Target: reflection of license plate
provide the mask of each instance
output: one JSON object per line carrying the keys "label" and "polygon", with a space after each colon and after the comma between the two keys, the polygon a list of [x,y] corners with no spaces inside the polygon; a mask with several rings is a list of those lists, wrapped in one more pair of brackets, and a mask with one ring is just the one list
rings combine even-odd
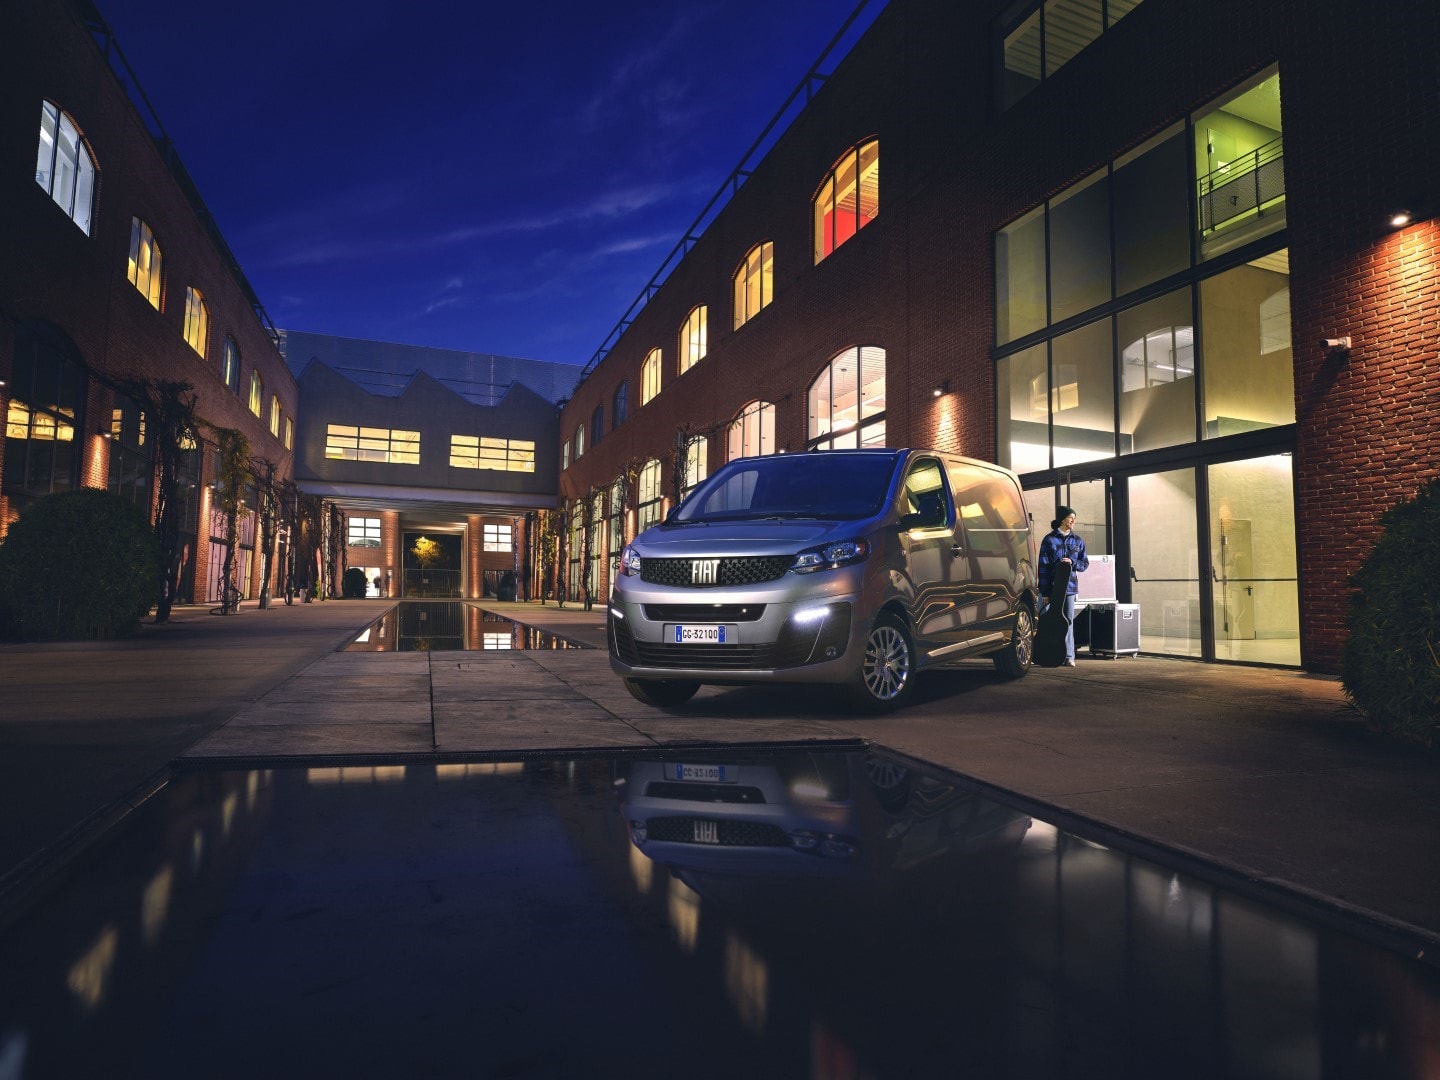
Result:
{"label": "reflection of license plate", "polygon": [[727,629],[725,625],[676,624],[672,628],[672,641],[676,644],[727,644]]}
{"label": "reflection of license plate", "polygon": [[726,783],[735,781],[737,776],[737,767],[720,764],[670,764],[666,766],[671,779],[681,781],[693,781]]}
{"label": "reflection of license plate", "polygon": [[718,827],[718,822],[711,820],[704,820],[696,819],[692,821],[693,839],[694,843],[713,844],[719,844]]}

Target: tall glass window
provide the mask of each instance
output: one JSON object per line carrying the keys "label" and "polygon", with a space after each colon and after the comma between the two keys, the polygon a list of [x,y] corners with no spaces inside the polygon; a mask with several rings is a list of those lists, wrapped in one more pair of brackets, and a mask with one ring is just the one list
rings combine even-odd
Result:
{"label": "tall glass window", "polygon": [[592,410],[591,423],[591,434],[590,441],[592,446],[598,444],[604,433],[604,405],[598,405]]}
{"label": "tall glass window", "polygon": [[1294,423],[1294,367],[1291,347],[1288,250],[1282,250],[1200,282],[1202,361],[1205,407],[1204,438]]}
{"label": "tall glass window", "polygon": [[183,334],[186,341],[200,357],[206,358],[208,347],[209,315],[208,308],[200,291],[193,287],[187,287]]}
{"label": "tall glass window", "polygon": [[617,427],[625,421],[628,415],[628,381],[622,381],[614,392],[612,404],[612,428]]}
{"label": "tall glass window", "polygon": [[679,335],[679,373],[685,373],[707,354],[707,306],[701,305],[693,309],[686,318]]}
{"label": "tall glass window", "polygon": [[1190,236],[1187,191],[1188,160],[1183,125],[1178,125],[1116,161],[1111,183],[1113,189],[1117,294],[1122,295],[1186,269],[1190,262]]}
{"label": "tall glass window", "polygon": [[1115,456],[1114,366],[1110,319],[1104,319],[1057,337],[1052,343],[1050,409],[1053,419],[1054,463],[1057,467]]}
{"label": "tall glass window", "polygon": [[233,339],[227,336],[224,341],[222,355],[222,378],[226,386],[234,393],[239,394],[240,378],[240,356],[238,348]]}
{"label": "tall glass window", "polygon": [[650,459],[640,470],[637,486],[637,531],[643,531],[660,520],[661,515],[662,485],[662,474],[661,463],[656,459]]}
{"label": "tall glass window", "polygon": [[999,59],[1000,74],[998,94],[1002,109],[1010,107],[1071,60],[1142,0],[1035,0],[1028,10],[1022,8],[1018,22],[1012,14],[1008,30],[999,36],[1002,42]]}
{"label": "tall glass window", "polygon": [[278,395],[272,395],[270,403],[269,422],[269,429],[272,436],[279,438],[281,429],[282,407]]}
{"label": "tall glass window", "polygon": [[1059,322],[1104,303],[1111,298],[1109,188],[1107,171],[1101,170],[1068,189],[1050,202],[1050,322]]}
{"label": "tall glass window", "polygon": [[1208,258],[1278,230],[1285,225],[1284,151],[1279,75],[1273,69],[1228,94],[1197,114],[1193,120],[1201,257]]}
{"label": "tall glass window", "polygon": [[574,453],[572,460],[577,461],[582,457],[585,451],[585,437],[586,431],[584,423],[580,423],[577,427],[573,437]]}
{"label": "tall glass window", "polygon": [[71,117],[48,100],[42,106],[36,169],[36,182],[83,232],[89,236],[93,213],[95,161]]}
{"label": "tall glass window", "polygon": [[998,232],[996,240],[996,327],[997,343],[1002,345],[1043,329],[1047,324],[1045,210],[1043,205]]}
{"label": "tall glass window", "polygon": [[695,487],[708,476],[708,439],[704,436],[696,436],[684,444],[683,448],[682,495]]}
{"label": "tall glass window", "polygon": [[768,241],[751,248],[733,276],[733,292],[734,326],[737,330],[771,302],[773,295],[773,244]]}
{"label": "tall glass window", "polygon": [[25,496],[39,496],[76,487],[79,481],[79,457],[76,447],[76,435],[81,423],[87,380],[83,366],[69,355],[74,347],[54,341],[22,322],[16,333],[14,363],[9,383],[5,422],[6,439],[3,478],[4,489],[17,508]]}
{"label": "tall glass window", "polygon": [[1192,289],[1187,287],[1118,313],[1116,343],[1120,385],[1120,453],[1137,453],[1196,441],[1195,356]]}
{"label": "tall glass window", "polygon": [[132,218],[132,232],[127,267],[128,279],[157,311],[161,309],[163,256],[149,226],[138,218]]}
{"label": "tall glass window", "polygon": [[113,403],[110,429],[108,490],[129,500],[141,509],[148,517],[151,511],[154,473],[153,445],[147,436],[147,418],[137,403],[124,395],[116,394]]}
{"label": "tall glass window", "polygon": [[997,442],[998,462],[1020,474],[1049,468],[1048,346],[1043,343],[1001,359],[997,365]]}
{"label": "tall glass window", "polygon": [[262,416],[263,398],[263,380],[258,370],[252,369],[250,378],[247,404],[250,411],[257,417]]}
{"label": "tall glass window", "polygon": [[814,260],[817,264],[877,217],[880,205],[878,140],[871,140],[849,150],[836,162],[821,185],[813,203]]}
{"label": "tall glass window", "polygon": [[730,426],[727,439],[728,460],[744,457],[768,455],[775,452],[774,405],[764,401],[755,401],[746,405]]}
{"label": "tall glass window", "polygon": [[863,446],[879,446],[885,443],[886,381],[885,350],[875,346],[850,347],[837,356],[810,386],[807,396],[807,447],[814,448],[851,449]]}
{"label": "tall glass window", "polygon": [[641,402],[642,406],[657,396],[661,389],[662,364],[660,348],[655,348],[648,353],[642,367],[642,383]]}

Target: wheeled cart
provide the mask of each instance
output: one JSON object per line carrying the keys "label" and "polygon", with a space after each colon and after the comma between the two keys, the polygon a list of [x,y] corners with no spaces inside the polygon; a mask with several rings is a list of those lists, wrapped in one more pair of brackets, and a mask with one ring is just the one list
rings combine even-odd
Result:
{"label": "wheeled cart", "polygon": [[1120,655],[1137,655],[1140,647],[1140,604],[1096,603],[1092,602],[1085,606],[1090,651],[1092,655],[1114,658]]}

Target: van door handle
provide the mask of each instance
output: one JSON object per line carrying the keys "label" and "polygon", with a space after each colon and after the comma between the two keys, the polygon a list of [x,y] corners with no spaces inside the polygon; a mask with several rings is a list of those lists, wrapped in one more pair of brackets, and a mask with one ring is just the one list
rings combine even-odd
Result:
{"label": "van door handle", "polygon": [[960,557],[965,553],[962,545],[958,543],[952,543],[950,549],[953,557]]}

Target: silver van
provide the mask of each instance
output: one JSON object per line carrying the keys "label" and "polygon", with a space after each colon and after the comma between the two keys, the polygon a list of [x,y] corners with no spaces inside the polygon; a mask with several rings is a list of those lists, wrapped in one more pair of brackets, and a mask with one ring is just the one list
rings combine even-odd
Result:
{"label": "silver van", "polygon": [[733,460],[693,490],[667,518],[624,547],[607,611],[610,664],[636,698],[653,706],[676,706],[690,699],[702,684],[789,682],[843,684],[861,707],[875,711],[896,708],[910,697],[917,671],[987,654],[1004,677],[1022,677],[1029,668],[1037,593],[1034,549],[1021,489],[1013,473],[993,465],[927,449],[868,449],[784,454]]}

